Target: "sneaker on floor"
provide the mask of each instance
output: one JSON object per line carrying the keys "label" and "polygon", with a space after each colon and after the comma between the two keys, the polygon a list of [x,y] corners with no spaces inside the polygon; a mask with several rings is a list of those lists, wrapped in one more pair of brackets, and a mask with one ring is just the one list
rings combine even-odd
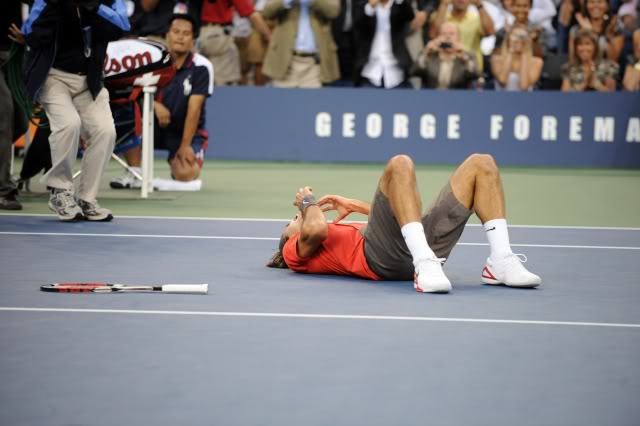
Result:
{"label": "sneaker on floor", "polygon": [[527,260],[526,256],[519,254],[515,254],[511,253],[496,261],[489,258],[483,270],[481,279],[483,283],[493,285],[505,285],[510,287],[529,288],[538,287],[541,283],[541,278],[527,270],[523,265]]}
{"label": "sneaker on floor", "polygon": [[82,209],[77,204],[71,191],[65,190],[60,190],[56,189],[50,196],[48,207],[57,214],[58,218],[63,221],[68,221],[81,219],[83,215]]}
{"label": "sneaker on floor", "polygon": [[111,211],[105,208],[100,207],[97,201],[91,202],[86,201],[81,199],[77,199],[77,204],[81,209],[85,219],[91,221],[111,221],[113,218]]}
{"label": "sneaker on floor", "polygon": [[450,282],[445,275],[442,268],[442,265],[445,259],[437,258],[433,257],[425,260],[418,263],[414,277],[414,287],[417,292],[430,293],[448,293],[452,287]]}
{"label": "sneaker on floor", "polygon": [[[142,182],[133,175],[130,171],[126,171],[124,174],[111,180],[110,183],[110,187],[114,189],[140,189],[142,186]],[[141,173],[140,169],[134,168],[138,173]]]}
{"label": "sneaker on floor", "polygon": [[17,200],[15,192],[13,192],[6,195],[0,197],[0,209],[5,210],[21,210],[23,205]]}

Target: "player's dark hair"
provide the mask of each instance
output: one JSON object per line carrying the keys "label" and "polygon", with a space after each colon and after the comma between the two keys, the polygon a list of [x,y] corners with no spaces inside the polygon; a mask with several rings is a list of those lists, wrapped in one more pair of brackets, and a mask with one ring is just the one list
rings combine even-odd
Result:
{"label": "player's dark hair", "polygon": [[193,39],[197,39],[199,35],[199,27],[196,19],[192,15],[181,13],[174,13],[169,19],[168,23],[166,28],[168,33],[172,25],[175,20],[184,20],[189,21],[192,25]]}
{"label": "player's dark hair", "polygon": [[268,267],[276,268],[287,269],[288,267],[285,261],[282,253],[284,246],[290,237],[285,237],[284,232],[280,239],[278,250],[270,259],[266,265]]}

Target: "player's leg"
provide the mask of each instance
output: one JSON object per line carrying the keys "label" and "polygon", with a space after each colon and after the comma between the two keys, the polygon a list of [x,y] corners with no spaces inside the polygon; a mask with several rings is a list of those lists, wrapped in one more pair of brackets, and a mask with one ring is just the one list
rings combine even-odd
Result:
{"label": "player's leg", "polygon": [[452,286],[442,271],[441,259],[437,259],[427,242],[421,219],[421,202],[417,187],[413,163],[409,157],[401,155],[392,158],[388,163],[381,178],[371,209],[368,226],[365,235],[365,253],[368,262],[373,271],[384,279],[409,279],[414,275],[414,287],[421,292],[448,292]]}
{"label": "player's leg", "polygon": [[488,284],[504,284],[516,287],[537,287],[541,282],[540,278],[526,270],[517,256],[513,254],[510,244],[506,217],[505,198],[499,170],[494,160],[490,155],[474,154],[465,160],[454,173],[450,181],[452,191],[458,201],[468,209],[473,208],[483,224],[490,245],[491,253],[482,274],[482,281]]}

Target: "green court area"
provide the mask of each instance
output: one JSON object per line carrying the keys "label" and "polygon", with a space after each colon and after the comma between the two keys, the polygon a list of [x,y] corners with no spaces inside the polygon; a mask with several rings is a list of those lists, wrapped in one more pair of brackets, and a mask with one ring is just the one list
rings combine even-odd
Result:
{"label": "green court area", "polygon": [[[140,198],[140,190],[114,190],[109,188],[108,180],[122,173],[122,168],[112,160],[105,175],[99,201],[104,206],[112,209],[117,220],[117,215],[199,217],[265,218],[283,219],[291,217],[296,213],[292,204],[297,188],[309,184],[317,195],[332,193],[367,201],[371,200],[384,164],[330,164],[310,163],[214,161],[208,160],[202,173],[203,187],[199,192],[155,192],[147,199]],[[640,227],[640,170],[580,169],[501,167],[507,202],[508,221],[512,224],[535,225]],[[417,165],[418,184],[425,207],[453,172],[454,167],[439,165]],[[31,182],[30,193],[20,193],[25,213],[48,213],[46,192],[36,176]],[[163,159],[157,158],[154,175],[169,179],[169,166]],[[15,169],[20,170],[21,164],[18,159]]]}

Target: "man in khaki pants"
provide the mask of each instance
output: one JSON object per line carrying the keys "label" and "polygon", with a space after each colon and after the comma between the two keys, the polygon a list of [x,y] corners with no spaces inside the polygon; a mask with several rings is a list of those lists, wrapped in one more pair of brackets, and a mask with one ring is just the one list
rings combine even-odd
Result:
{"label": "man in khaki pants", "polygon": [[[109,96],[102,82],[102,70],[108,42],[119,38],[123,32],[130,29],[123,0],[36,0],[22,28],[27,44],[27,57],[25,65],[27,93],[43,106],[48,116],[52,132],[49,140],[51,145],[52,167],[42,179],[51,191],[49,207],[64,221],[84,218],[95,221],[109,221],[114,217],[109,210],[99,206],[96,199],[101,177],[112,152],[116,134],[109,103]],[[73,191],[73,168],[77,155],[80,136],[87,143],[81,167],[82,172],[75,195]]]}

